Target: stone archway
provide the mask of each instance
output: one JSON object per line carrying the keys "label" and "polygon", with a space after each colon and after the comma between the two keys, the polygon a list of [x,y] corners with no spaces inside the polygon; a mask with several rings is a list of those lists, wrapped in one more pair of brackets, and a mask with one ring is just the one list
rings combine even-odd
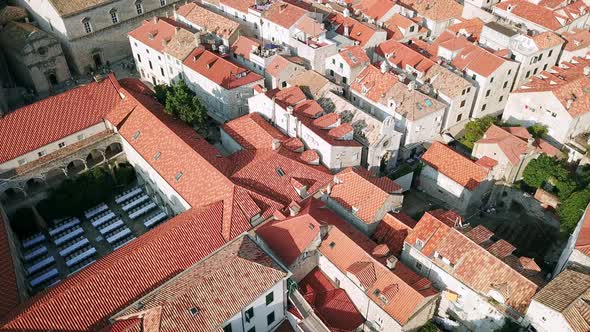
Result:
{"label": "stone archway", "polygon": [[0,200],[4,203],[17,202],[15,201],[21,200],[26,198],[26,193],[23,189],[16,187],[11,187],[4,190],[5,191],[0,194]]}
{"label": "stone archway", "polygon": [[25,190],[27,194],[32,195],[45,189],[47,185],[46,183],[43,179],[39,178],[31,178],[25,182]]}
{"label": "stone archway", "polygon": [[117,155],[123,151],[122,145],[121,144],[117,142],[113,142],[107,147],[105,151],[105,155],[106,159],[110,159]]}
{"label": "stone archway", "polygon": [[75,175],[79,174],[86,169],[86,165],[84,161],[80,159],[75,159],[68,164],[66,168],[68,175]]}
{"label": "stone archway", "polygon": [[86,164],[88,168],[91,168],[101,163],[105,160],[105,158],[104,154],[100,151],[95,149],[96,150],[93,150],[87,155],[86,160]]}
{"label": "stone archway", "polygon": [[46,182],[48,186],[55,186],[60,183],[67,179],[67,174],[64,168],[54,168],[52,169],[51,169],[45,173],[45,182]]}

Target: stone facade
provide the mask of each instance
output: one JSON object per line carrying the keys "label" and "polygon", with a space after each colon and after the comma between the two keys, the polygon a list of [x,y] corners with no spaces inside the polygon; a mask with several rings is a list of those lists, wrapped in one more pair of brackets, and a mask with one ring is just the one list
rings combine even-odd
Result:
{"label": "stone facade", "polygon": [[[140,25],[142,20],[148,19],[154,16],[171,16],[173,12],[173,5],[182,1],[176,0],[119,0],[111,2],[104,2],[98,6],[86,8],[73,13],[64,15],[46,1],[42,0],[19,0],[18,3],[29,11],[44,31],[54,34],[61,43],[72,71],[77,74],[85,73],[125,58],[131,55],[131,49],[126,34]],[[142,10],[137,9],[139,3]]]}
{"label": "stone facade", "polygon": [[64,82],[71,78],[69,70],[60,44],[56,38],[28,23],[10,22],[0,33],[0,44],[4,53],[8,67],[20,85],[33,90],[38,94],[45,94],[52,90],[54,86]]}

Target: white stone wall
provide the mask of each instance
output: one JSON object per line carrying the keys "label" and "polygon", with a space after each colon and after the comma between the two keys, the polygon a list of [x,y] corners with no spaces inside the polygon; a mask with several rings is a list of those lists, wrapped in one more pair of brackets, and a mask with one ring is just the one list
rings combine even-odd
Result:
{"label": "white stone wall", "polygon": [[[443,93],[439,93],[439,98],[444,101],[449,105],[445,112],[444,119],[442,125],[441,131],[445,131],[456,125],[466,123],[469,119],[472,108],[475,102],[475,98],[477,93],[477,88],[474,86],[467,86],[465,89],[465,94],[459,94],[454,97],[448,96]],[[460,105],[464,102],[463,106]]]}
{"label": "white stone wall", "polygon": [[145,160],[141,154],[134,149],[132,145],[127,142],[123,137],[121,137],[123,149],[128,161],[134,168],[143,181],[150,186],[152,190],[158,194],[169,207],[173,210],[174,214],[179,214],[191,208],[191,207],[185,199],[171,187],[165,179],[161,177],[159,173]]}
{"label": "white stone wall", "polygon": [[237,151],[242,150],[242,148],[221,126],[220,128],[220,138],[222,145],[226,151],[230,154],[232,154]]}
{"label": "white stone wall", "polygon": [[[253,328],[257,331],[273,331],[285,318],[285,311],[287,299],[286,294],[286,278],[275,285],[270,289],[244,308],[221,326],[224,327],[231,324],[231,330],[235,332],[246,332]],[[249,308],[254,308],[254,317],[247,323],[245,313]],[[266,306],[266,295],[271,292],[275,293],[273,302]],[[267,315],[272,312],[274,312],[275,318],[274,322],[269,325],[267,323]]]}
{"label": "white stone wall", "polygon": [[419,187],[430,195],[443,200],[460,210],[465,210],[472,201],[473,193],[443,174],[434,169],[428,165],[425,165],[420,174],[420,178]]}
{"label": "white stone wall", "polygon": [[[553,140],[562,144],[567,142],[570,129],[576,122],[564,108],[562,104],[554,96],[551,92],[532,92],[530,93],[515,93],[510,95],[502,119],[505,122],[520,124],[524,126],[528,126],[537,123],[547,126],[548,130],[548,134]],[[590,122],[586,122],[587,129]]]}
{"label": "white stone wall", "polygon": [[376,323],[380,326],[382,331],[394,332],[403,330],[401,325],[368,297],[348,276],[341,271],[328,259],[324,256],[319,256],[319,267],[322,271],[327,276],[339,287],[345,290],[358,310],[364,318],[371,322]]}
{"label": "white stone wall", "polygon": [[527,318],[538,332],[573,332],[573,330],[561,314],[538,302],[533,300],[527,310],[526,318]]}
{"label": "white stone wall", "polygon": [[151,83],[154,85],[161,84],[170,84],[169,71],[167,68],[165,55],[150,47],[130,36],[129,35],[129,40],[137,69],[142,79]]}
{"label": "white stone wall", "polygon": [[[405,121],[406,129],[403,146],[419,143],[432,141],[440,132],[445,108],[441,108],[441,109],[413,121],[407,120]],[[403,132],[402,128],[396,128]]]}
{"label": "white stone wall", "polygon": [[362,146],[338,146],[332,145],[300,122],[296,121],[299,123],[300,130],[298,135],[309,149],[317,150],[321,158],[321,162],[328,168],[332,170],[337,170],[348,167],[360,165],[361,161]]}
{"label": "white stone wall", "polygon": [[[502,114],[505,108],[511,88],[518,70],[519,65],[517,62],[505,61],[497,70],[487,77],[478,74],[470,70],[466,70],[466,77],[473,77],[474,74],[479,88],[471,117],[476,118],[484,117],[490,115],[494,116]],[[489,95],[486,94],[489,90]],[[484,105],[486,105],[484,110]]]}
{"label": "white stone wall", "polygon": [[100,122],[92,126],[65,137],[59,140],[33,150],[26,153],[16,158],[0,164],[0,173],[10,170],[36,160],[40,158],[39,153],[46,155],[56,151],[60,149],[59,144],[61,143],[65,143],[65,147],[96,134],[105,131],[107,128],[104,122]]}
{"label": "white stone wall", "polygon": [[[348,63],[344,60],[340,54],[337,54],[327,58],[325,62],[325,76],[331,79],[337,83],[346,84],[350,85],[350,83],[356,76],[352,77],[352,71]],[[346,82],[343,82],[343,78],[346,78]],[[355,73],[358,75],[358,72]]]}

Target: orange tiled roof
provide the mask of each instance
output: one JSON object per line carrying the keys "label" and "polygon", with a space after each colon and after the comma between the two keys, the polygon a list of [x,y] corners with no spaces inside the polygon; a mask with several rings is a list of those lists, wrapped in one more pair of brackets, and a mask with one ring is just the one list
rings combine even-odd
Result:
{"label": "orange tiled roof", "polygon": [[8,226],[9,228],[8,220],[3,219],[4,212],[0,209],[0,272],[2,276],[0,284],[0,320],[15,307],[19,304],[20,299],[13,259],[13,254],[10,247],[8,238],[9,234]]}
{"label": "orange tiled roof", "polygon": [[155,17],[149,20],[144,20],[139,27],[129,32],[128,35],[139,41],[149,47],[159,52],[163,51],[166,45],[176,33],[176,29],[182,27],[183,25],[169,18],[163,17]]}
{"label": "orange tiled roof", "polygon": [[535,76],[533,76],[519,88],[513,91],[512,94],[535,92],[551,92],[559,101],[571,116],[575,117],[590,111],[590,78],[584,74],[584,68],[590,65],[590,59],[586,59],[581,57],[574,57],[571,62],[562,62],[559,67],[556,66]]}
{"label": "orange tiled roof", "polygon": [[422,157],[422,161],[442,174],[469,190],[473,190],[478,187],[480,183],[486,179],[489,173],[489,169],[476,164],[476,162],[466,157],[444,144],[435,141],[425,153]]}
{"label": "orange tiled roof", "polygon": [[355,213],[362,221],[368,224],[380,221],[375,219],[377,215],[393,193],[401,193],[401,187],[392,180],[386,177],[376,177],[372,175],[365,169],[358,167],[349,167],[336,174],[334,184],[329,195],[333,199],[348,210],[358,209]]}
{"label": "orange tiled roof", "polygon": [[586,209],[585,213],[580,221],[582,223],[581,228],[575,243],[575,249],[581,252],[587,256],[590,256],[590,212],[589,214],[590,208],[590,204]]}
{"label": "orange tiled roof", "polygon": [[365,15],[373,19],[377,20],[390,11],[394,6],[395,2],[391,0],[360,0],[353,3],[352,8],[356,11],[360,11]]}
{"label": "orange tiled roof", "polygon": [[409,7],[417,12],[418,16],[422,16],[437,22],[458,18],[462,16],[463,6],[454,0],[400,0],[401,4]]}
{"label": "orange tiled roof", "polygon": [[255,5],[256,1],[254,0],[219,0],[220,4],[222,4],[231,8],[233,8],[245,14],[249,13],[248,12],[248,8],[254,5]]}
{"label": "orange tiled roof", "polygon": [[241,56],[248,60],[253,49],[255,46],[256,48],[260,47],[262,42],[258,40],[245,36],[239,36],[238,38],[231,47],[231,51],[236,54]]}
{"label": "orange tiled roof", "polygon": [[287,58],[281,55],[277,55],[269,64],[266,68],[266,72],[270,75],[276,77],[277,76],[285,70],[291,65],[299,66],[301,66],[297,64],[292,62]]}
{"label": "orange tiled roof", "polygon": [[347,48],[346,48],[339,52],[340,55],[349,66],[354,67],[361,65],[366,65],[370,63],[370,60],[365,51],[362,47],[358,46],[352,46]]}
{"label": "orange tiled roof", "polygon": [[[116,315],[114,319],[135,319],[139,317],[143,324],[142,331],[158,331],[162,332],[185,331],[214,331],[259,297],[263,296],[274,286],[288,276],[288,272],[284,270],[248,236],[244,235],[230,242],[211,255],[203,259],[140,299],[141,307],[134,305]],[[198,312],[195,316],[186,311],[193,307],[197,308]],[[156,316],[148,318],[150,311],[158,311]],[[154,326],[155,330],[148,327]]]}
{"label": "orange tiled roof", "polygon": [[109,75],[104,80],[77,87],[57,95],[49,97],[11,112],[0,118],[0,152],[0,163],[14,159],[26,153],[61,139],[67,136],[102,122],[107,113],[121,101],[119,94],[119,85],[113,75]]}
{"label": "orange tiled roof", "polygon": [[577,28],[570,31],[562,32],[561,37],[566,40],[566,44],[564,50],[569,51],[573,51],[582,49],[590,46],[590,30]]}
{"label": "orange tiled roof", "polygon": [[214,82],[225,89],[231,89],[250,84],[263,79],[263,77],[236,64],[214,53],[199,47],[194,50],[182,63],[187,67]]}
{"label": "orange tiled roof", "polygon": [[251,113],[232,120],[223,125],[223,130],[237,142],[241,146],[246,149],[266,149],[271,148],[273,140],[285,141],[288,138],[263,118],[259,113]]}
{"label": "orange tiled roof", "polygon": [[410,231],[411,231],[417,222],[402,212],[398,213],[387,213],[378,226],[372,237],[380,244],[386,244],[390,251],[390,252],[399,257],[402,251],[405,239]]}
{"label": "orange tiled roof", "polygon": [[331,13],[326,19],[327,22],[331,23],[332,26],[336,28],[336,33],[341,35],[345,35],[345,27],[348,27],[348,34],[346,37],[358,42],[360,46],[364,46],[373,36],[377,30],[377,28],[368,25],[356,20],[351,17],[345,17],[339,13]]}
{"label": "orange tiled roof", "polygon": [[276,1],[265,11],[263,12],[262,16],[272,22],[284,28],[289,29],[294,25],[303,17],[307,14],[307,11],[302,8],[286,2],[282,1]]}
{"label": "orange tiled roof", "polygon": [[510,14],[539,25],[553,31],[557,30],[571,23],[572,21],[581,16],[584,11],[587,11],[588,7],[583,1],[575,1],[571,3],[561,2],[557,4],[546,6],[548,3],[538,5],[525,0],[507,0],[498,3],[495,7],[504,11],[508,11],[508,6],[512,7]]}
{"label": "orange tiled roof", "polygon": [[[506,304],[523,315],[539,286],[512,268],[505,262],[474,242],[441,217],[446,213],[442,209],[426,212],[406,239],[406,243],[415,246],[418,239],[424,242],[421,252],[460,281],[485,296],[492,290],[500,291],[506,295]],[[452,266],[447,264],[433,256],[435,251],[452,262]]]}
{"label": "orange tiled roof", "polygon": [[240,24],[237,22],[218,14],[199,5],[193,2],[188,3],[179,7],[176,12],[179,15],[183,17],[188,21],[202,28],[208,32],[227,39],[232,35],[239,30]]}
{"label": "orange tiled roof", "polygon": [[551,48],[555,47],[564,43],[564,40],[557,34],[550,31],[546,31],[535,35],[531,37],[537,47],[542,50]]}
{"label": "orange tiled roof", "polygon": [[480,18],[474,17],[476,18],[467,19],[449,26],[446,29],[454,33],[460,33],[467,34],[472,41],[478,41],[483,28],[484,22]]}

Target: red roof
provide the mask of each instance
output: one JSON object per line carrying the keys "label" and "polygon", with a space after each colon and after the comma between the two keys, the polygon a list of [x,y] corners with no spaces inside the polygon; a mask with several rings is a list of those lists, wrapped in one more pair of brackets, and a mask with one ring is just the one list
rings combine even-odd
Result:
{"label": "red roof", "polygon": [[[524,314],[532,298],[538,289],[538,285],[514,269],[506,262],[492,254],[472,240],[458,228],[453,227],[452,220],[447,219],[448,215],[447,211],[441,210],[426,212],[406,239],[406,243],[416,247],[416,240],[421,240],[424,244],[421,250],[422,254],[430,258],[432,262],[449,272],[452,276],[479,293],[487,296],[490,290],[502,291],[507,290],[509,295],[505,295],[507,305]],[[441,256],[448,259],[453,264],[452,268],[441,260],[434,257],[435,250]],[[498,246],[503,246],[504,241]],[[513,255],[506,258],[514,258]]]}
{"label": "red roof", "polygon": [[9,236],[8,221],[3,218],[4,212],[0,209],[0,272],[2,276],[0,279],[0,320],[11,310],[19,304],[20,300],[15,271],[15,267],[8,237]]}
{"label": "red roof", "polygon": [[149,20],[144,20],[139,27],[129,32],[128,35],[132,37],[150,48],[157,50],[159,52],[163,51],[167,42],[169,42],[176,33],[176,28],[184,26],[182,24],[177,22],[172,19],[164,17],[155,17]]}
{"label": "red roof", "polygon": [[232,62],[227,59],[205,49],[200,47],[195,49],[182,63],[187,67],[226,89],[232,89],[253,83],[263,79],[263,77]]}
{"label": "red roof", "polygon": [[121,310],[140,297],[159,286],[171,277],[191,266],[224,244],[224,240],[219,233],[214,231],[222,221],[223,204],[217,203],[203,210],[190,210],[158,226],[138,238],[56,285],[31,298],[20,306],[10,315],[2,326],[2,330],[44,330],[79,331],[96,330],[108,324],[107,318]]}
{"label": "red roof", "polygon": [[336,27],[336,33],[341,35],[345,35],[345,27],[348,27],[348,34],[347,38],[359,42],[359,46],[364,46],[373,36],[377,32],[376,28],[370,26],[354,19],[355,18],[350,17],[346,17],[339,13],[332,13],[325,19],[329,22]]}
{"label": "red roof", "polygon": [[250,113],[230,121],[223,125],[223,130],[237,142],[243,149],[267,149],[272,147],[273,140],[286,141],[288,138],[268,122],[258,113]]}
{"label": "red roof", "polygon": [[349,167],[340,172],[335,175],[335,183],[332,188],[329,196],[348,210],[357,209],[355,215],[363,221],[368,224],[380,221],[382,217],[378,215],[393,193],[401,193],[401,187],[392,180],[387,177],[376,177],[370,174],[366,169],[358,167]]}
{"label": "red roof", "polygon": [[397,256],[400,255],[403,248],[403,244],[408,234],[413,228],[417,222],[405,214],[401,212],[399,213],[387,213],[379,224],[372,237],[374,239],[381,244],[386,244],[390,252]]}
{"label": "red roof", "polygon": [[309,209],[311,204],[307,204],[303,210],[297,215],[283,220],[270,222],[256,229],[256,233],[264,239],[265,241],[281,260],[284,264],[288,266],[295,262],[298,257],[310,247],[314,240],[319,239],[320,229],[320,224],[309,213]]}
{"label": "red roof", "polygon": [[294,178],[300,183],[306,186],[308,195],[312,195],[320,189],[325,187],[332,179],[330,172],[324,166],[312,166],[298,161],[299,155],[286,149],[281,148],[276,151],[270,149],[262,150],[240,150],[229,157],[235,167],[230,178],[236,183],[268,197],[271,197],[284,205],[288,205],[291,201],[300,202],[303,198],[296,192],[290,180]]}
{"label": "red roof", "polygon": [[[230,242],[209,256],[195,264],[139,300],[143,307],[132,306],[116,315],[115,319],[134,320],[139,316],[143,322],[141,331],[175,332],[180,331],[218,331],[223,324],[257,299],[265,295],[272,287],[286,279],[288,273],[284,270],[248,236],[244,235]],[[194,306],[198,309],[198,314],[192,315],[187,311]],[[146,317],[152,312],[157,313],[152,317]]]}
{"label": "red roof", "polygon": [[344,49],[339,52],[340,56],[346,61],[348,65],[352,67],[356,67],[360,65],[366,65],[370,63],[370,60],[365,51],[362,47],[358,46],[352,46]]}
{"label": "red roof", "polygon": [[248,60],[249,60],[253,47],[259,48],[262,43],[261,41],[244,36],[239,36],[237,40],[232,44],[231,49],[232,52],[243,57]]}
{"label": "red roof", "polygon": [[395,2],[391,0],[361,0],[353,4],[352,9],[361,11],[365,15],[376,20],[380,19],[384,15],[388,13],[394,6]]}
{"label": "red roof", "polygon": [[474,161],[466,157],[444,144],[435,141],[422,157],[422,161],[437,171],[469,190],[473,190],[479,186],[488,176],[489,170],[485,167],[479,165]]}
{"label": "red roof", "polygon": [[292,27],[298,21],[307,14],[307,11],[302,8],[286,2],[280,1],[275,1],[267,10],[263,12],[262,16],[268,20],[284,28],[288,29]]}
{"label": "red roof", "polygon": [[305,299],[312,307],[318,316],[331,331],[336,332],[355,331],[365,320],[344,290],[336,287],[332,284],[329,278],[319,269],[315,268],[303,279],[298,284],[299,290]]}
{"label": "red roof", "polygon": [[119,93],[119,85],[113,75],[109,75],[106,79],[77,87],[60,94],[52,96],[9,113],[0,119],[0,156],[0,163],[14,159],[22,155],[102,122],[107,113],[121,100]]}
{"label": "red roof", "polygon": [[[190,127],[164,113],[163,108],[152,96],[131,91],[127,94],[128,100],[134,107],[124,109],[127,113],[124,117],[118,116],[123,122],[115,122],[121,135],[168,183],[191,207],[199,207],[220,201],[224,201],[223,222],[217,230],[228,240],[251,228],[250,220],[259,214],[267,217],[273,214],[273,209],[282,207],[282,205],[270,199],[233,184],[226,176],[230,171],[231,163]],[[113,122],[112,118],[117,112],[111,112],[108,119]],[[159,153],[159,157],[155,160],[154,156]]]}

